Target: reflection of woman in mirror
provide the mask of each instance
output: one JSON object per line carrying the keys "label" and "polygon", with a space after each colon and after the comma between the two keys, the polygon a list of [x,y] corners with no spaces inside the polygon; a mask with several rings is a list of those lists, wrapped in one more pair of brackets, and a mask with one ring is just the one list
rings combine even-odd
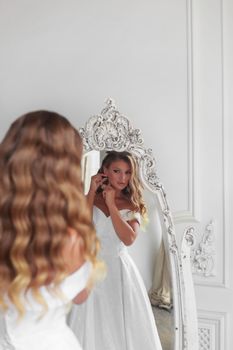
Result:
{"label": "reflection of woman in mirror", "polygon": [[46,350],[50,349],[63,350],[77,350],[81,348],[75,336],[66,323],[66,314],[71,301],[75,303],[82,303],[87,297],[89,287],[93,280],[90,276],[91,267],[99,265],[96,258],[98,243],[87,204],[82,191],[80,164],[82,149],[81,139],[78,133],[65,118],[55,113],[44,111],[40,111],[27,114],[17,119],[12,125],[0,145],[0,312],[3,316],[0,328],[0,349]]}
{"label": "reflection of woman in mirror", "polygon": [[142,216],[146,213],[146,209],[142,198],[140,182],[136,172],[136,162],[130,153],[112,151],[107,153],[98,174],[92,177],[90,188],[87,198],[90,205],[93,209],[93,219],[101,244],[101,257],[107,264],[107,278],[91,293],[90,297],[85,305],[74,307],[69,318],[69,322],[85,350],[161,350],[161,347],[151,307],[144,284],[134,263],[128,254],[126,246],[131,245],[136,238]]}

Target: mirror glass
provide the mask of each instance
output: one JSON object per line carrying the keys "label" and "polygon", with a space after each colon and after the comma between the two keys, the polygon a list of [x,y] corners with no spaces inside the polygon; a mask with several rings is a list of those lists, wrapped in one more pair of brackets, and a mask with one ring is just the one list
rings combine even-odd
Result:
{"label": "mirror glass", "polygon": [[[162,216],[159,213],[158,201],[156,199],[156,194],[149,190],[144,185],[143,196],[147,209],[147,219],[141,223],[139,233],[133,244],[127,248],[141,275],[150,299],[151,304],[163,350],[174,350],[174,308],[172,298],[172,285],[170,267],[170,262],[167,249],[165,249],[163,237],[163,228],[164,222],[160,220]],[[91,176],[96,174],[99,169],[106,152],[93,150],[84,154],[82,161],[82,174],[85,194],[87,193],[90,186]],[[143,179],[140,179],[143,185]]]}

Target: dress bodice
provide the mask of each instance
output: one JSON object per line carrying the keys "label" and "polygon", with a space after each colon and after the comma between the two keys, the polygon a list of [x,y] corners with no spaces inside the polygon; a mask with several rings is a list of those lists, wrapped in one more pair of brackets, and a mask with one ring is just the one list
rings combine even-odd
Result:
{"label": "dress bodice", "polygon": [[[103,256],[109,255],[110,256],[118,256],[122,252],[128,251],[125,245],[116,234],[112,221],[110,216],[106,216],[104,212],[100,209],[94,205],[93,210],[93,220],[97,234],[97,235],[100,240],[101,246],[100,255]],[[128,221],[135,219],[140,223],[140,214],[132,211],[128,209],[120,209],[119,212],[123,220]]]}

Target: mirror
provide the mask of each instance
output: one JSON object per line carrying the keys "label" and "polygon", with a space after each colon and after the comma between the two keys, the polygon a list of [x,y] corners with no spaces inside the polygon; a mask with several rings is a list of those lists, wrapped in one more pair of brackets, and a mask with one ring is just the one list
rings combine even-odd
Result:
{"label": "mirror", "polygon": [[84,145],[83,168],[82,166],[85,193],[89,190],[91,176],[97,173],[106,151],[126,151],[132,154],[138,165],[138,175],[144,188],[143,195],[146,204],[148,216],[148,222],[141,225],[139,234],[132,246],[127,248],[141,275],[152,304],[152,308],[163,350],[179,350],[183,349],[193,350],[198,349],[197,322],[194,296],[189,257],[193,238],[185,234],[180,251],[177,245],[174,226],[164,189],[158,178],[155,168],[155,161],[151,149],[146,149],[139,129],[134,129],[131,125],[130,121],[117,110],[112,99],[108,99],[105,107],[99,115],[91,117],[80,131]]}
{"label": "mirror", "polygon": [[[172,350],[174,342],[174,320],[172,300],[172,285],[170,269],[169,268],[170,264],[165,253],[162,237],[162,229],[158,212],[154,198],[154,194],[147,189],[143,189],[143,198],[145,202],[147,210],[147,220],[141,226],[137,238],[132,245],[127,248],[140,273],[150,298],[151,304],[163,350]],[[84,191],[86,195],[90,187],[91,177],[97,173],[101,166],[102,161],[106,155],[106,151],[97,151],[93,150],[84,154],[82,162],[82,175],[84,186]]]}

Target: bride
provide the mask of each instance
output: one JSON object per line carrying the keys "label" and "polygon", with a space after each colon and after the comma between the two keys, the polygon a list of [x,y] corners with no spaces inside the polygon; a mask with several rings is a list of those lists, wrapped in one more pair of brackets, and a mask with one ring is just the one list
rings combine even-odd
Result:
{"label": "bride", "polygon": [[87,199],[93,211],[93,219],[97,234],[101,242],[101,248],[100,255],[107,265],[107,278],[94,289],[86,303],[73,307],[68,319],[69,324],[77,336],[84,350],[162,350],[151,307],[143,281],[133,261],[127,251],[127,246],[133,244],[140,226],[141,220],[146,214],[146,208],[142,199],[140,182],[137,176],[137,163],[130,153],[110,151],[103,160],[100,172],[92,177]]}
{"label": "bride", "polygon": [[81,138],[79,134],[66,118],[56,113],[47,111],[34,111],[26,114],[15,120],[7,132],[0,145],[0,350],[48,350],[52,349],[61,350],[82,350],[77,339],[66,324],[66,317],[71,301],[75,303],[82,303],[87,297],[90,289],[95,281],[104,271],[96,258],[98,243],[90,215],[82,189],[80,166],[82,147]]}

